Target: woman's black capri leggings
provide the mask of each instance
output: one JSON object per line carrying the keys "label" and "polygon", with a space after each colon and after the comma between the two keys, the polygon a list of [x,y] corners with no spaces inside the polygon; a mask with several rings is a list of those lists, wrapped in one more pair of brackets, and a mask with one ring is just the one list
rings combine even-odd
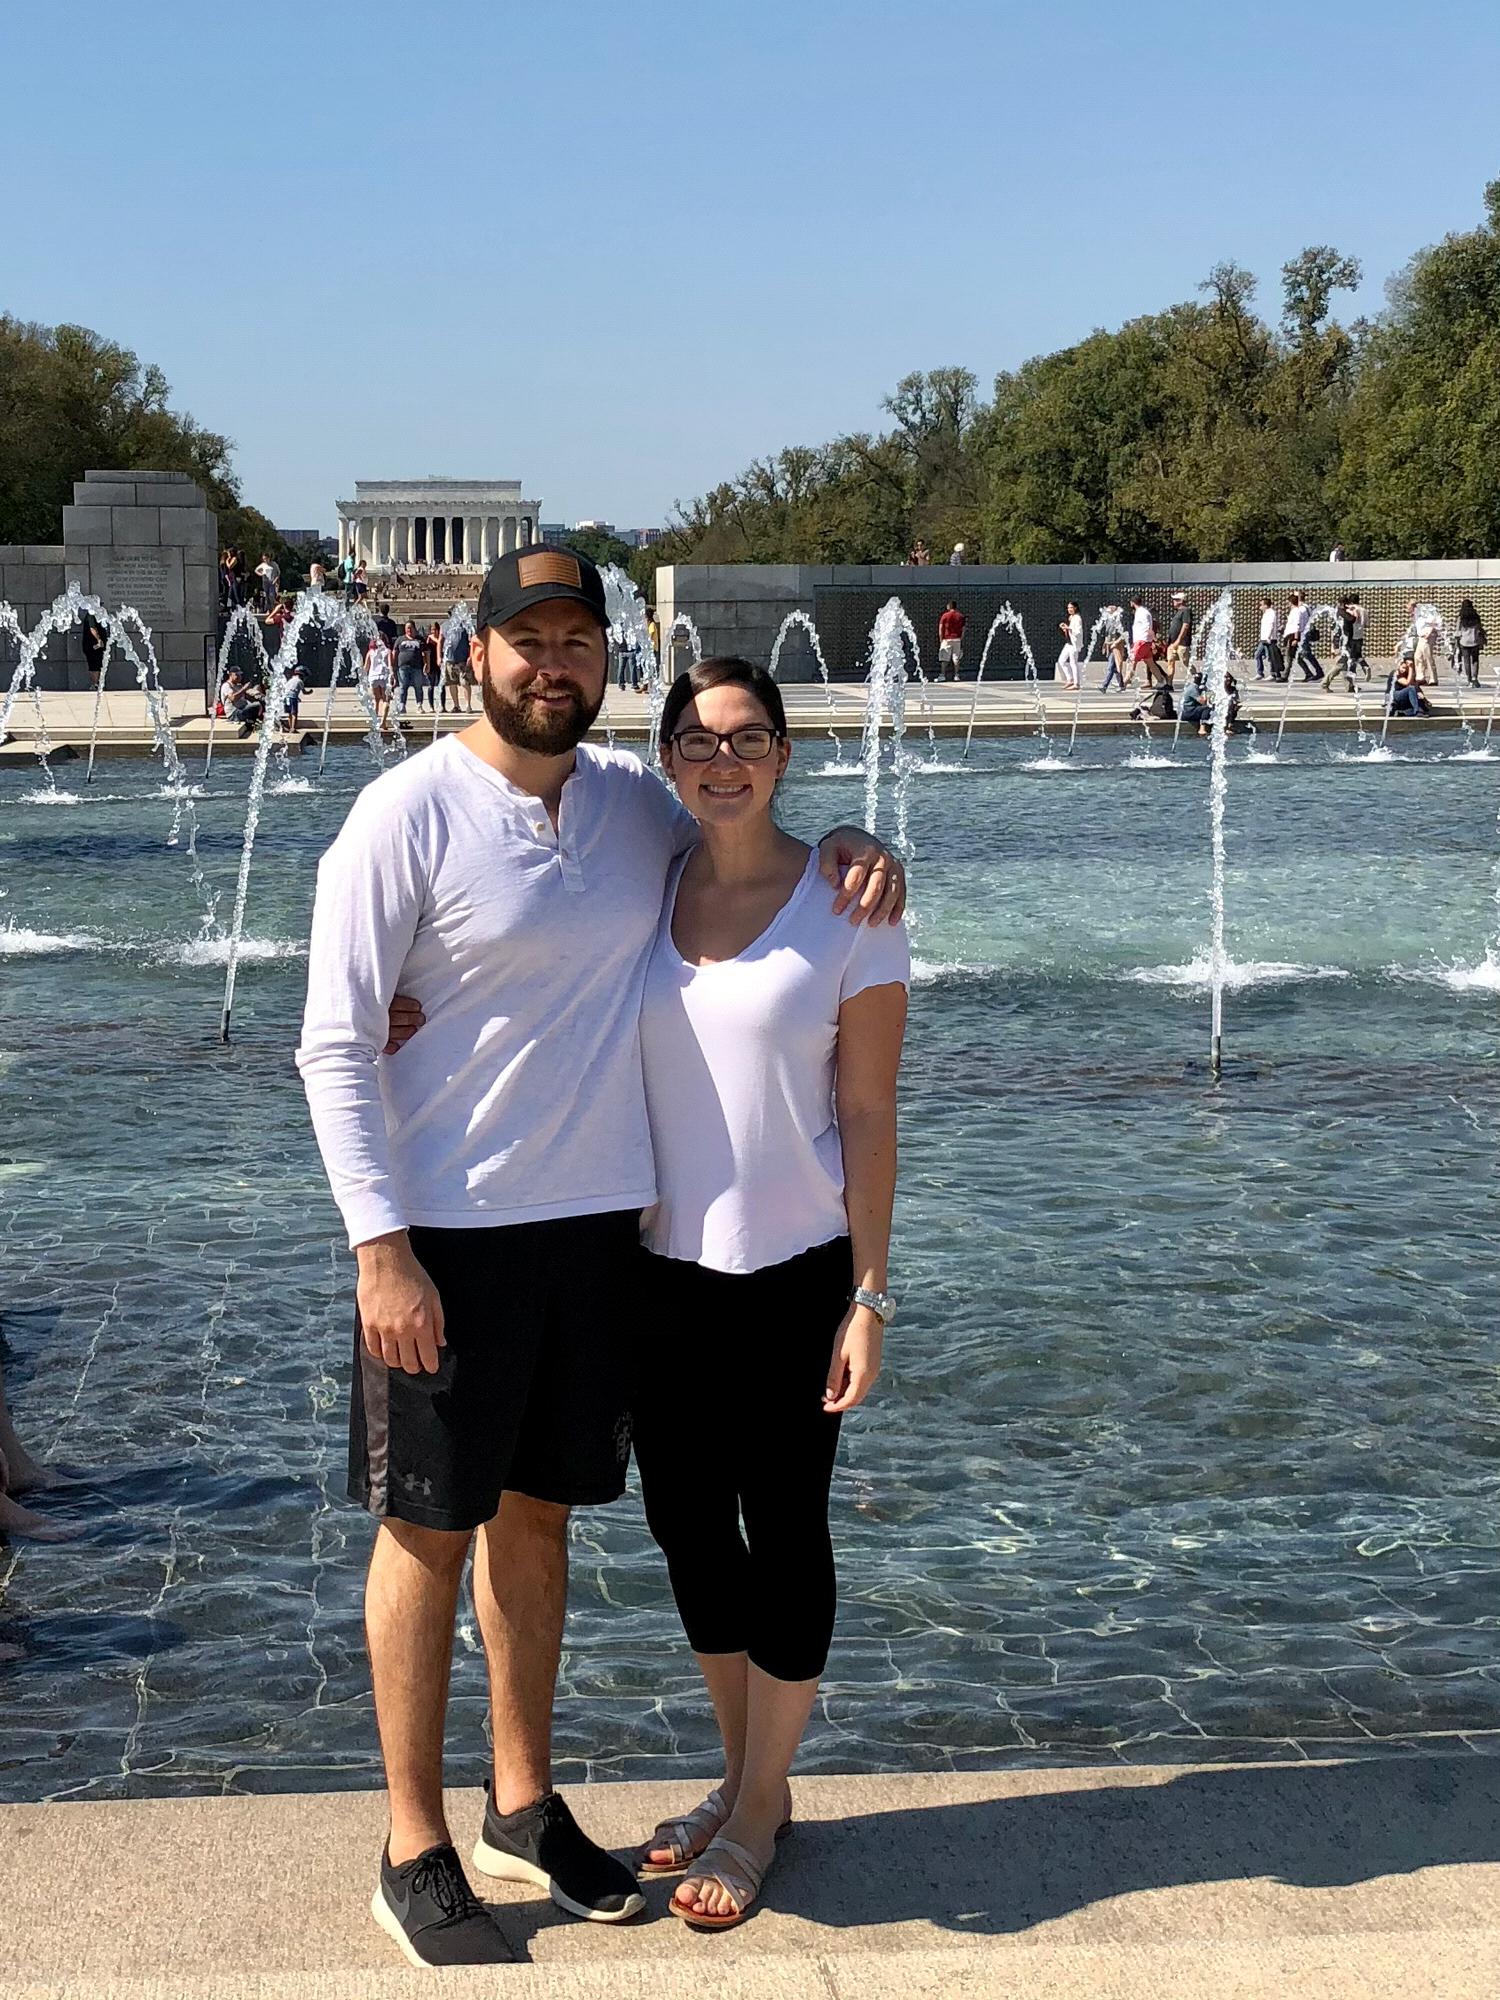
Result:
{"label": "woman's black capri leggings", "polygon": [[828,1521],[828,1494],[842,1419],[821,1409],[834,1338],[851,1299],[852,1251],[846,1236],[751,1274],[726,1274],[683,1261],[646,1255],[648,1308],[635,1415],[635,1448],[649,1528],[666,1557],[672,1588],[690,1645],[699,1654],[747,1653],[752,1664],[781,1681],[803,1681],[820,1675],[826,1663],[836,1608],[836,1584]]}

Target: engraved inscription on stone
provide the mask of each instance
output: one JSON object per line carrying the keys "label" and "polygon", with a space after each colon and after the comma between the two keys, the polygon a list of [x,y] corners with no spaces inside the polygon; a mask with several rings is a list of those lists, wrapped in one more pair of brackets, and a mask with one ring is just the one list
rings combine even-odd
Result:
{"label": "engraved inscription on stone", "polygon": [[169,576],[175,567],[171,555],[161,551],[148,549],[128,552],[113,551],[95,559],[93,574],[95,591],[109,609],[129,604],[149,618],[153,614],[160,616],[168,611],[167,589]]}

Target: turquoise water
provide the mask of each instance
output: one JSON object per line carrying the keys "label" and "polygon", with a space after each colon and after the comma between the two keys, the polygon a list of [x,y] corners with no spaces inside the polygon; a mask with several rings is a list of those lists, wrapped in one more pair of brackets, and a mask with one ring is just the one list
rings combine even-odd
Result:
{"label": "turquoise water", "polygon": [[[1303,737],[1280,766],[1247,766],[1236,744],[1229,797],[1227,1076],[1217,1091],[1206,1076],[1207,770],[1190,742],[1177,769],[1127,770],[1123,741],[1081,744],[1072,772],[1026,773],[1029,746],[976,744],[971,769],[913,779],[917,977],[908,1043],[895,1283],[903,1304],[875,1400],[849,1424],[833,1502],[844,1593],[834,1656],[803,1758],[805,1769],[943,1769],[978,1763],[1371,1754],[1500,1742],[1500,1428],[1496,1421],[1497,980],[1480,967],[1492,932],[1499,765],[1441,761],[1453,744],[1426,737],[1421,760],[1366,769]],[[315,859],[370,767],[358,748],[333,751],[321,786],[267,799],[231,1048],[216,1041],[222,971],[192,945],[198,908],[152,765],[107,763],[74,804],[43,803],[34,773],[0,772],[0,968],[6,1000],[0,1169],[1,1308],[11,1399],[21,1433],[75,1476],[45,1507],[85,1528],[69,1545],[0,1547],[0,1635],[27,1648],[1,1675],[0,1795],[14,1799],[370,1785],[378,1774],[360,1631],[361,1570],[372,1528],[341,1499],[351,1278],[292,1068]],[[633,1493],[620,1507],[578,1515],[558,1730],[564,1779],[709,1771],[712,1729]],[[248,765],[220,762],[198,803],[204,864],[230,900]],[[456,1777],[480,1775],[485,1694],[471,1619],[459,1644],[450,1737]],[[860,809],[858,785],[812,775],[825,753],[807,745],[786,794],[789,824],[810,834]]]}

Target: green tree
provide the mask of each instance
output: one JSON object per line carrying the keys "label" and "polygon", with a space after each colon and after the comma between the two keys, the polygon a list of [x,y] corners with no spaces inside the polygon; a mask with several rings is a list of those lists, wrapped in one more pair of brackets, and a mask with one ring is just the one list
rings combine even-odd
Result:
{"label": "green tree", "polygon": [[1360,340],[1356,374],[1331,487],[1349,553],[1374,558],[1490,555],[1500,546],[1500,199],[1500,180],[1485,188],[1486,223],[1418,253],[1388,288],[1388,309]]}

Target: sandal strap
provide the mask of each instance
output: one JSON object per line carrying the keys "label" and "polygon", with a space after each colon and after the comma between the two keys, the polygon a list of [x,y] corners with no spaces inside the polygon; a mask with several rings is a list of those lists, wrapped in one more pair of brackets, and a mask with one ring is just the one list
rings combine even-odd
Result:
{"label": "sandal strap", "polygon": [[[713,1840],[694,1869],[694,1879],[714,1879],[733,1899],[742,1914],[760,1891],[767,1866],[741,1844],[721,1836]],[[719,1855],[728,1857],[727,1861],[718,1860]]]}
{"label": "sandal strap", "polygon": [[647,1851],[669,1848],[678,1864],[685,1864],[704,1851],[730,1814],[719,1788],[715,1788],[697,1807],[683,1817],[661,1822],[647,1845]]}

